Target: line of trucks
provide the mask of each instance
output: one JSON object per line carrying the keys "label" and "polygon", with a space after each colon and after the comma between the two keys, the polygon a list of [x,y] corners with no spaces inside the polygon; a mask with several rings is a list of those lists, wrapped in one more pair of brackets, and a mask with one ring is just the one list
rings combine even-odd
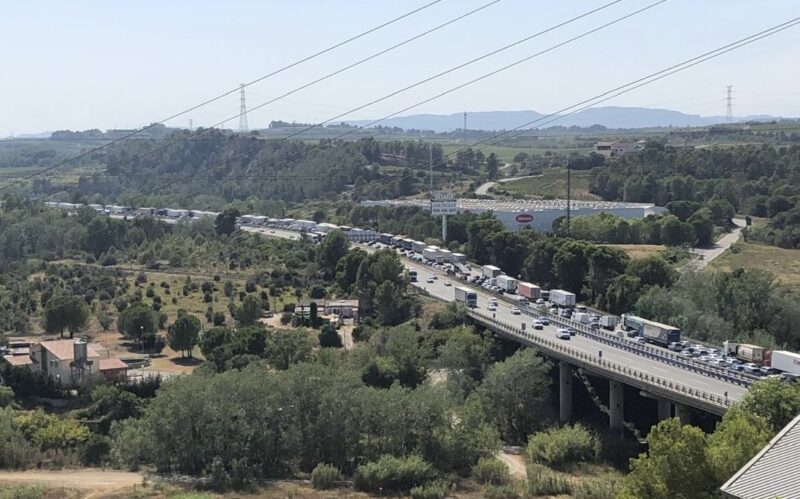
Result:
{"label": "line of trucks", "polygon": [[726,355],[734,356],[744,361],[762,365],[794,376],[800,376],[800,354],[792,352],[779,350],[768,350],[761,346],[749,344],[742,344],[732,341],[725,341],[723,344],[723,350]]}

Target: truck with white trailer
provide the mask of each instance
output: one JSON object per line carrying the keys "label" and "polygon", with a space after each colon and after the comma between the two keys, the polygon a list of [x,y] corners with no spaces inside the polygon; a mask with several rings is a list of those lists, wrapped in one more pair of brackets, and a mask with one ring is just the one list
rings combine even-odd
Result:
{"label": "truck with white trailer", "polygon": [[506,275],[500,275],[496,277],[496,285],[503,289],[506,292],[512,293],[516,291],[517,287],[517,280],[513,278]]}
{"label": "truck with white trailer", "polygon": [[426,260],[434,262],[436,261],[438,254],[438,248],[434,247],[428,247],[423,250],[422,251],[422,255]]}
{"label": "truck with white trailer", "polygon": [[613,330],[616,328],[618,321],[617,317],[613,315],[604,315],[600,317],[599,323],[601,327],[605,328],[603,329]]}
{"label": "truck with white trailer", "polygon": [[517,283],[517,293],[531,301],[534,301],[540,298],[541,294],[541,290],[539,286],[527,282],[521,281]]}
{"label": "truck with white trailer", "polygon": [[771,353],[770,367],[777,369],[783,372],[795,375],[800,375],[800,354],[787,351],[779,351],[773,350]]}
{"label": "truck with white trailer", "polygon": [[574,293],[563,290],[555,289],[554,290],[550,290],[549,297],[550,302],[555,304],[561,307],[574,307],[576,303],[576,296]]}
{"label": "truck with white trailer", "polygon": [[739,344],[736,353],[737,357],[743,361],[755,363],[762,363],[764,360],[765,352],[765,348],[757,345],[747,344]]}
{"label": "truck with white trailer", "polygon": [[473,308],[477,307],[477,293],[469,288],[461,287],[455,287],[454,289],[456,301],[462,303],[468,307]]}
{"label": "truck with white trailer", "polygon": [[577,322],[584,324],[589,324],[591,320],[590,315],[591,314],[580,312],[574,314],[573,319]]}
{"label": "truck with white trailer", "polygon": [[482,270],[483,276],[490,278],[495,278],[503,273],[502,272],[501,269],[495,266],[491,265],[483,265]]}
{"label": "truck with white trailer", "polygon": [[465,254],[459,253],[452,253],[451,255],[451,259],[452,263],[465,263],[467,259]]}
{"label": "truck with white trailer", "polygon": [[[423,251],[427,246],[424,242],[420,241],[412,241],[411,248],[414,252],[420,253],[424,252]],[[438,248],[433,246],[429,248],[434,248],[438,250]]]}

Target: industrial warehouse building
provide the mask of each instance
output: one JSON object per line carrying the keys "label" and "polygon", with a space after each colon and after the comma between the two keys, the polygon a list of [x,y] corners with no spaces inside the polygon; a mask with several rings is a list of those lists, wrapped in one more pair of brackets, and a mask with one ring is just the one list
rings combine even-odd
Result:
{"label": "industrial warehouse building", "polygon": [[[518,230],[526,227],[541,232],[552,231],[553,222],[560,217],[567,216],[567,200],[529,200],[513,201],[466,199],[457,199],[457,213],[471,213],[478,214],[491,210],[495,217],[511,230]],[[588,216],[600,213],[609,213],[627,219],[639,219],[652,215],[664,213],[666,210],[653,204],[599,201],[571,201],[571,216]],[[418,206],[429,209],[430,201],[422,199],[411,200],[388,200],[362,201],[361,206],[385,206],[389,207]]]}

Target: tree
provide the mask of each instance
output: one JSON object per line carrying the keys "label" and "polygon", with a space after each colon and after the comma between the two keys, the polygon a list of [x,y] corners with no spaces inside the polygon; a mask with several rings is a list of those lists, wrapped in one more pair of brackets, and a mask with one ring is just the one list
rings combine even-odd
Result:
{"label": "tree", "polygon": [[322,271],[323,271],[325,278],[329,280],[335,278],[338,261],[347,254],[349,246],[349,242],[345,234],[340,230],[336,230],[327,234],[318,247],[317,260]]}
{"label": "tree", "polygon": [[324,347],[341,348],[343,345],[340,337],[335,327],[331,324],[327,324],[323,326],[319,334],[319,338],[320,346]]}
{"label": "tree", "polygon": [[649,452],[631,460],[631,472],[624,478],[622,489],[618,497],[622,499],[700,499],[716,497],[716,490],[714,476],[706,455],[706,435],[698,428],[681,424],[677,417],[662,421],[651,429],[647,437]]}
{"label": "tree", "polygon": [[304,361],[310,357],[312,352],[312,345],[307,330],[303,329],[277,329],[272,332],[267,350],[267,360],[275,369],[284,370],[297,363]]}
{"label": "tree", "polygon": [[752,384],[747,392],[737,404],[733,407],[731,411],[757,415],[764,419],[770,430],[773,434],[778,432],[800,413],[800,383],[787,383],[777,379],[765,379]]}
{"label": "tree", "polygon": [[316,302],[311,302],[309,306],[309,320],[311,328],[317,328],[319,320],[318,311],[318,307]]}
{"label": "tree", "polygon": [[240,306],[237,308],[236,317],[237,322],[242,326],[254,325],[262,315],[262,302],[256,295],[247,295]]}
{"label": "tree", "polygon": [[192,358],[192,350],[198,341],[198,337],[201,327],[200,321],[196,316],[185,313],[180,315],[173,324],[169,326],[166,338],[168,344],[173,350],[181,352],[182,358],[185,352],[188,353],[188,357]]}
{"label": "tree", "polygon": [[87,323],[90,313],[89,309],[84,299],[79,296],[72,296],[64,294],[60,294],[50,298],[45,308],[43,324],[45,331],[51,333],[58,332],[63,339],[64,335],[64,331],[68,330],[70,334],[70,338],[74,338],[74,333],[80,331]]}
{"label": "tree", "polygon": [[367,253],[363,250],[359,248],[354,248],[338,261],[336,269],[336,282],[342,290],[348,293],[353,292],[353,287],[356,281],[359,268],[361,264],[367,257]]}
{"label": "tree", "polygon": [[520,444],[524,443],[529,435],[540,429],[550,416],[549,409],[550,378],[548,374],[549,366],[533,349],[522,349],[506,360],[492,365],[478,391],[489,420],[493,422],[506,442]]}
{"label": "tree", "polygon": [[215,218],[215,230],[218,235],[231,235],[236,229],[236,222],[240,215],[239,210],[234,208],[227,208]]}
{"label": "tree", "polygon": [[714,228],[714,222],[711,213],[707,208],[703,208],[694,213],[688,218],[688,222],[692,227],[694,229],[697,245],[703,247],[713,244]]}
{"label": "tree", "polygon": [[723,418],[722,422],[718,424],[714,432],[708,438],[708,455],[709,461],[714,470],[717,484],[721,485],[731,477],[766,445],[773,435],[765,419],[758,415],[740,410],[730,410]]}
{"label": "tree", "polygon": [[489,179],[492,180],[496,179],[498,174],[499,164],[498,158],[494,152],[489,154],[486,160],[487,174]]}
{"label": "tree", "polygon": [[120,313],[117,322],[118,329],[127,337],[139,342],[143,342],[145,337],[154,335],[158,330],[158,315],[148,306],[141,304],[136,304]]}

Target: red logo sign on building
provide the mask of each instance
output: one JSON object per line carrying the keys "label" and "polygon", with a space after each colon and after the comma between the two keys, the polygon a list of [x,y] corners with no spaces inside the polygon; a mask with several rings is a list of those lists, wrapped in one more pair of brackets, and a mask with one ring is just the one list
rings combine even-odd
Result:
{"label": "red logo sign on building", "polygon": [[529,223],[533,221],[533,216],[530,214],[526,213],[522,213],[516,216],[516,221],[519,223]]}

